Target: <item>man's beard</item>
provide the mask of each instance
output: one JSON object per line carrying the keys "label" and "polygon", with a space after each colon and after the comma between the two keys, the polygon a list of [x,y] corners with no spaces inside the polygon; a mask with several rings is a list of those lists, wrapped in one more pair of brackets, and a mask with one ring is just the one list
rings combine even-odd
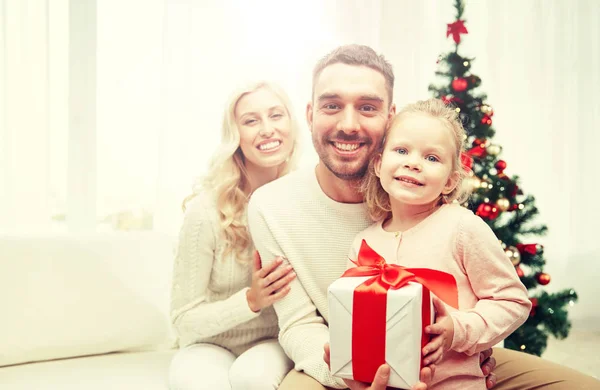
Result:
{"label": "man's beard", "polygon": [[333,175],[340,179],[350,181],[357,181],[362,179],[365,175],[368,169],[369,159],[365,159],[362,165],[357,169],[352,171],[348,171],[345,169],[336,169],[344,164],[343,160],[338,162],[334,161],[333,152],[329,153],[327,149],[331,146],[332,142],[331,138],[341,142],[358,142],[362,144],[360,148],[367,148],[372,144],[372,140],[368,138],[361,138],[356,135],[348,135],[340,130],[335,136],[324,136],[319,139],[315,139],[313,136],[313,143],[321,161]]}

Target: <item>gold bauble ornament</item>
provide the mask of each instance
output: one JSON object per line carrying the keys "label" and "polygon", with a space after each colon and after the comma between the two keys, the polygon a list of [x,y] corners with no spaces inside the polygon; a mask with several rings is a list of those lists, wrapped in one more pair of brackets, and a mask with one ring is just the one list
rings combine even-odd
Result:
{"label": "gold bauble ornament", "polygon": [[510,206],[510,202],[508,199],[504,198],[499,198],[496,202],[497,207],[502,211],[504,211],[508,210]]}
{"label": "gold bauble ornament", "polygon": [[502,150],[502,148],[500,145],[492,144],[486,148],[486,150],[489,155],[496,156],[500,154]]}
{"label": "gold bauble ornament", "polygon": [[519,251],[516,247],[512,246],[510,246],[505,249],[505,253],[508,258],[514,266],[516,266],[520,264],[521,260],[521,256]]}

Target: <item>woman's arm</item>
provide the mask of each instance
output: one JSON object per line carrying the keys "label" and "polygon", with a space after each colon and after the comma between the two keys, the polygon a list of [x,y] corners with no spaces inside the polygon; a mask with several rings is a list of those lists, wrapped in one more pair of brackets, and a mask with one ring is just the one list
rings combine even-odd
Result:
{"label": "woman's arm", "polygon": [[226,299],[210,303],[206,301],[206,295],[213,266],[217,266],[222,259],[215,259],[215,251],[218,238],[215,233],[217,220],[211,217],[210,211],[200,195],[189,202],[180,232],[178,249],[175,260],[172,285],[171,310],[171,320],[178,334],[186,339],[201,339],[217,335],[258,316],[260,312],[253,312],[249,307],[246,295],[248,288],[241,289]]}

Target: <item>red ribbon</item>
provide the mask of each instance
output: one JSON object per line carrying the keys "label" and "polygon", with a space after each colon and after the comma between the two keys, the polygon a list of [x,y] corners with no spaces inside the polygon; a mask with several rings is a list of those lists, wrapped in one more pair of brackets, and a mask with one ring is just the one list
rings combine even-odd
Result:
{"label": "red ribbon", "polygon": [[467,34],[468,32],[464,24],[464,21],[461,20],[457,20],[457,21],[453,23],[447,24],[447,37],[451,35],[456,44],[459,44],[461,39],[459,34]]}
{"label": "red ribbon", "polygon": [[377,370],[385,361],[387,293],[389,289],[398,289],[404,286],[409,282],[417,282],[423,285],[422,314],[422,328],[421,347],[425,346],[430,339],[424,331],[425,327],[429,325],[431,317],[430,308],[430,290],[446,304],[458,309],[458,295],[455,277],[445,272],[423,268],[407,268],[397,265],[389,264],[362,239],[355,268],[351,268],[344,272],[343,277],[373,276],[354,289],[353,300],[352,331],[352,346],[353,376],[355,380],[366,382],[372,382]]}

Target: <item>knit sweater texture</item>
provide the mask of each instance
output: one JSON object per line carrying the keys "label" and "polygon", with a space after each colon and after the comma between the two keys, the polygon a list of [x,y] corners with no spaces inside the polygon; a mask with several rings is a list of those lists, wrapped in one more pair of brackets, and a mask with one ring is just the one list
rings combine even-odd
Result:
{"label": "knit sweater texture", "polygon": [[239,262],[232,254],[224,255],[225,244],[222,235],[216,203],[212,195],[207,192],[198,195],[188,202],[179,237],[179,242],[174,264],[171,300],[171,319],[178,337],[179,346],[183,347],[196,343],[210,343],[224,347],[238,356],[246,350],[263,340],[277,337],[278,331],[276,316],[272,306],[255,313],[248,306],[246,293],[251,283],[252,264]]}

